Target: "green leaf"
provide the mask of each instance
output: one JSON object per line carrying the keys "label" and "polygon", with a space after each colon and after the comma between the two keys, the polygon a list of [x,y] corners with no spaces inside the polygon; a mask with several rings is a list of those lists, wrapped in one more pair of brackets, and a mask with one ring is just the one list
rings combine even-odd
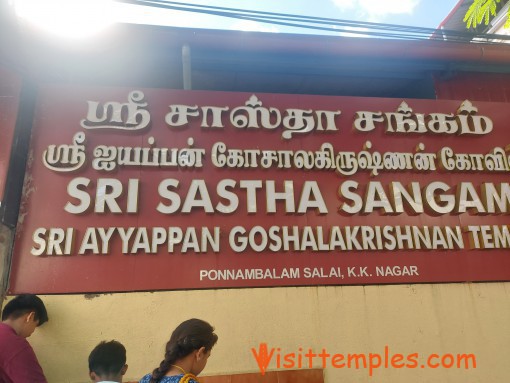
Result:
{"label": "green leaf", "polygon": [[488,26],[491,16],[496,16],[497,4],[502,0],[473,0],[473,2],[467,11],[465,15],[463,20],[466,24],[467,29],[472,27],[474,28],[483,22]]}

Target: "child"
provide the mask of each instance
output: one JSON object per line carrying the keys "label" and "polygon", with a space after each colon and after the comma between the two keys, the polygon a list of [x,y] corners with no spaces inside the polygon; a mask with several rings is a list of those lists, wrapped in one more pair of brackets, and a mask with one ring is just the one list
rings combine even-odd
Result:
{"label": "child", "polygon": [[113,383],[121,383],[123,376],[126,372],[128,367],[126,363],[126,348],[119,342],[113,340],[109,342],[102,341],[94,348],[90,354],[88,359],[89,365],[89,373],[90,377],[94,382]]}

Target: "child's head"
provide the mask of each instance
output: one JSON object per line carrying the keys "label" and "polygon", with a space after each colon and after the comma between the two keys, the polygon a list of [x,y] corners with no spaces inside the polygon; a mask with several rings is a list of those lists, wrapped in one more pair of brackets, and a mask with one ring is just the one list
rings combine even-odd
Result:
{"label": "child's head", "polygon": [[94,348],[90,354],[88,359],[89,365],[89,371],[90,377],[93,381],[98,382],[106,380],[120,382],[127,369],[126,358],[126,348],[119,342],[113,340],[109,342],[103,341]]}

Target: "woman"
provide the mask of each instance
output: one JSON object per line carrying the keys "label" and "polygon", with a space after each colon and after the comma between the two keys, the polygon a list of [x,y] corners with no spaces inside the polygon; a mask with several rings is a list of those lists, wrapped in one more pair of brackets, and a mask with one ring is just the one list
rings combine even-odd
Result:
{"label": "woman", "polygon": [[210,355],[212,347],[214,346],[218,338],[214,332],[214,328],[208,323],[199,319],[190,319],[180,324],[173,332],[168,343],[166,344],[165,357],[158,367],[150,374],[145,375],[140,381],[140,383],[198,383],[196,377],[204,368]]}

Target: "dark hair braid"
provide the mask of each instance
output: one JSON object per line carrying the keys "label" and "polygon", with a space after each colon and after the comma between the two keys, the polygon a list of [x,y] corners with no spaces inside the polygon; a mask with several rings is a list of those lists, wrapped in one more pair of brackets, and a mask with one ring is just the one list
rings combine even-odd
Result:
{"label": "dark hair braid", "polygon": [[191,319],[182,323],[175,329],[166,345],[165,357],[158,368],[153,370],[150,383],[158,383],[166,374],[177,360],[185,357],[195,350],[205,347],[206,351],[211,350],[218,338],[214,332],[214,328],[208,323],[202,320],[196,319]]}
{"label": "dark hair braid", "polygon": [[175,360],[170,353],[167,352],[165,355],[165,359],[161,362],[159,367],[153,370],[151,378],[150,383],[158,383],[165,374],[169,371],[171,366]]}

